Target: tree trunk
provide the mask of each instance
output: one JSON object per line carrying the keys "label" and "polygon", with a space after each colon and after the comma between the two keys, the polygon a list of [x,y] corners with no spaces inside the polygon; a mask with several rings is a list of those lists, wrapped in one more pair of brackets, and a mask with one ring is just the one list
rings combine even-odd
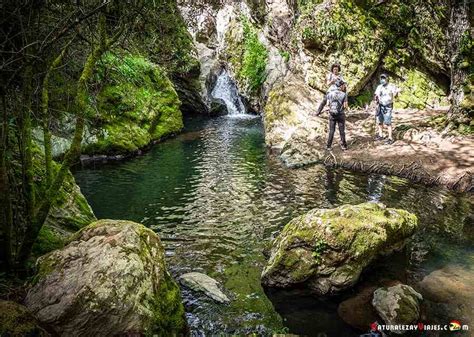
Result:
{"label": "tree trunk", "polygon": [[3,89],[0,89],[1,91],[2,107],[0,131],[0,271],[8,271],[12,265],[12,239],[13,215],[10,194],[7,163],[8,134],[9,132],[7,107],[5,93]]}
{"label": "tree trunk", "polygon": [[62,61],[68,47],[71,42],[69,42],[63,49],[59,55],[54,59],[47,71],[44,77],[42,85],[42,101],[41,103],[43,115],[43,127],[44,149],[45,160],[46,176],[47,184],[48,188],[51,186],[53,177],[52,166],[52,146],[51,142],[50,121],[49,98],[49,81],[51,74],[59,65]]}
{"label": "tree trunk", "polygon": [[448,33],[449,40],[451,70],[451,75],[450,96],[452,105],[448,113],[448,119],[456,124],[463,123],[468,119],[470,113],[472,119],[472,84],[469,80],[469,74],[473,69],[473,49],[471,45],[472,40],[471,31],[471,18],[472,12],[470,0],[451,0],[451,6],[450,21]]}
{"label": "tree trunk", "polygon": [[71,145],[64,158],[59,170],[48,189],[45,196],[37,206],[35,210],[32,222],[26,233],[19,252],[18,259],[23,266],[30,255],[32,246],[36,240],[41,229],[49,213],[51,206],[55,201],[58,195],[58,191],[62,186],[64,180],[70,168],[80,155],[82,139],[85,125],[85,121],[84,112],[86,111],[89,98],[87,84],[92,76],[96,64],[101,57],[119,37],[123,32],[123,26],[111,39],[107,39],[105,15],[100,14],[98,26],[99,40],[98,45],[94,46],[85,63],[80,77],[78,81],[74,107],[77,115],[74,135]]}

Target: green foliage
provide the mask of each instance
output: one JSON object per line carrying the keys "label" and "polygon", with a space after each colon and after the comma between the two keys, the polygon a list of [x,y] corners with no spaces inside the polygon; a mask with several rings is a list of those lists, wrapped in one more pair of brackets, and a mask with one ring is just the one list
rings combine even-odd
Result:
{"label": "green foliage", "polygon": [[318,264],[321,262],[322,258],[322,254],[327,250],[328,246],[328,244],[322,239],[317,239],[314,244],[312,255],[314,257]]}
{"label": "green foliage", "polygon": [[446,95],[440,87],[439,87],[424,74],[416,70],[412,70],[400,69],[399,72],[404,76],[403,80],[399,82],[395,81],[395,83],[401,90],[398,98],[395,102],[395,108],[413,108],[422,109],[427,106],[448,105]]}
{"label": "green foliage", "polygon": [[363,92],[354,98],[353,104],[357,107],[362,108],[364,107],[372,101],[373,97],[373,93],[369,90],[364,90]]}
{"label": "green foliage", "polygon": [[238,76],[243,78],[247,83],[251,92],[257,92],[266,79],[266,65],[268,56],[268,52],[263,44],[258,39],[257,31],[246,18],[242,18],[243,28],[243,35],[244,39],[243,44],[243,52],[242,67]]}
{"label": "green foliage", "polygon": [[102,87],[96,98],[96,102],[92,100],[96,107],[90,110],[95,111],[94,124],[99,126],[98,140],[85,147],[85,153],[104,153],[108,154],[133,152],[148,145],[151,141],[160,139],[168,135],[179,131],[183,126],[179,100],[173,85],[162,68],[144,57],[116,51],[115,53],[106,53],[102,59],[96,75],[98,83],[102,83]]}
{"label": "green foliage", "polygon": [[283,58],[286,61],[284,62],[289,62],[290,58],[290,54],[289,51],[284,50],[280,50],[280,54]]}

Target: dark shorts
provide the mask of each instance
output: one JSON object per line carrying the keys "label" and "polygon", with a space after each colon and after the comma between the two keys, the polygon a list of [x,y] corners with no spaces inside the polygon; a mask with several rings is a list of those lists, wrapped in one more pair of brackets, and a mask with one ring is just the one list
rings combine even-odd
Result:
{"label": "dark shorts", "polygon": [[380,124],[389,125],[391,125],[392,116],[393,108],[393,104],[385,105],[379,104],[377,113],[376,117],[376,121]]}

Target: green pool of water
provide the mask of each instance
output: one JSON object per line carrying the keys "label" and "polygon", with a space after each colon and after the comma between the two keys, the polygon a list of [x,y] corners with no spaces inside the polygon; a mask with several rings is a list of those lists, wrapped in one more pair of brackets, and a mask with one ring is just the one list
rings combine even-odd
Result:
{"label": "green pool of water", "polygon": [[318,299],[290,292],[276,291],[264,292],[260,284],[260,274],[265,262],[262,250],[290,219],[316,207],[335,207],[344,203],[356,204],[370,200],[383,202],[390,207],[403,208],[416,213],[422,223],[421,229],[398,259],[385,263],[365,278],[391,277],[407,282],[450,263],[458,263],[472,270],[474,231],[468,223],[472,208],[472,197],[452,193],[440,188],[420,186],[395,177],[358,174],[316,166],[292,171],[283,167],[276,157],[268,153],[265,147],[261,119],[248,117],[242,118],[191,119],[186,121],[186,130],[178,136],[157,145],[144,155],[122,163],[80,169],[75,172],[76,179],[98,218],[128,219],[142,223],[156,231],[161,237],[165,246],[169,268],[175,276],[190,271],[204,272],[220,282],[232,299],[231,305],[217,305],[204,296],[183,290],[188,319],[194,336],[218,333],[255,333],[290,332],[316,336],[358,336],[362,334],[343,322],[337,314],[337,305],[344,298]]}

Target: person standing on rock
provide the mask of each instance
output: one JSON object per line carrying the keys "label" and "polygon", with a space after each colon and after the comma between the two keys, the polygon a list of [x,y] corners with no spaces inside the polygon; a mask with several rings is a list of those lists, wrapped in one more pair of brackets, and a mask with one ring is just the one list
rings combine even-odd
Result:
{"label": "person standing on rock", "polygon": [[342,79],[338,79],[330,88],[317,110],[316,116],[320,115],[327,103],[329,107],[329,133],[327,143],[327,150],[330,152],[336,127],[336,123],[338,125],[341,142],[341,146],[342,150],[347,150],[347,145],[345,135],[345,109],[348,109],[348,104],[347,95],[345,92],[345,83]]}
{"label": "person standing on rock", "polygon": [[385,73],[380,76],[380,83],[375,92],[375,99],[377,103],[376,114],[376,121],[378,128],[378,133],[375,139],[377,140],[381,140],[385,139],[383,133],[384,126],[386,127],[388,134],[388,138],[385,142],[385,144],[391,144],[394,142],[392,134],[392,121],[393,103],[394,99],[398,94],[397,88],[393,85],[389,83],[388,77]]}
{"label": "person standing on rock", "polygon": [[344,80],[341,74],[341,68],[339,63],[335,63],[331,65],[331,67],[330,71],[328,74],[326,78],[326,83],[328,87],[328,90],[335,89],[335,84],[337,80],[340,80],[344,82]]}

